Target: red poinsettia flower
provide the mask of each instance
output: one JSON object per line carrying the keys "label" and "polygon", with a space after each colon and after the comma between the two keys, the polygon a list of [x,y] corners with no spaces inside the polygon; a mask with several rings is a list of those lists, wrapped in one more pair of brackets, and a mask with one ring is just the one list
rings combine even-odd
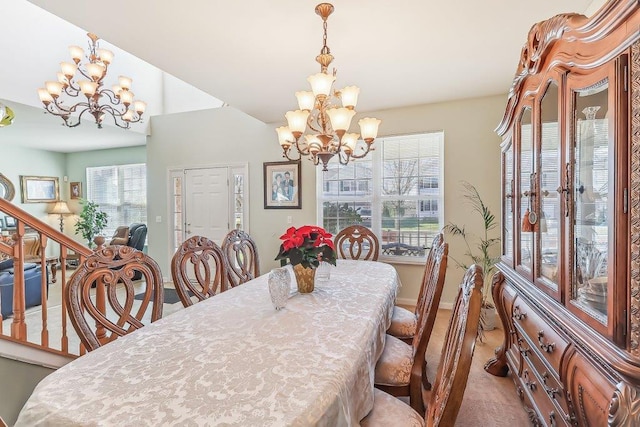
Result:
{"label": "red poinsettia flower", "polygon": [[280,238],[283,242],[280,247],[276,260],[289,261],[292,265],[301,264],[306,267],[314,268],[318,266],[321,260],[335,264],[335,248],[332,239],[332,234],[327,232],[324,228],[316,226],[306,225],[297,229],[291,226]]}
{"label": "red poinsettia flower", "polygon": [[301,246],[304,242],[304,236],[297,232],[296,227],[291,227],[285,231],[287,232],[280,237],[281,240],[284,240],[283,245],[284,249],[288,251],[289,250]]}

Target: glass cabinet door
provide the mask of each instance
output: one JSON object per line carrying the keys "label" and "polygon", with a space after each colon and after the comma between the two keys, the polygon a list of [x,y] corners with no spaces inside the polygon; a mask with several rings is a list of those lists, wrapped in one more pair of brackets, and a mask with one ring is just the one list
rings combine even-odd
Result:
{"label": "glass cabinet door", "polygon": [[558,276],[561,209],[561,159],[558,99],[559,89],[555,82],[551,81],[540,104],[540,140],[539,214],[537,231],[539,231],[540,253],[540,266],[538,274],[542,279],[542,283],[554,292],[558,292]]}
{"label": "glass cabinet door", "polygon": [[612,265],[612,255],[609,250],[611,230],[609,204],[613,189],[610,185],[611,166],[613,141],[609,141],[609,114],[614,115],[609,110],[609,79],[605,78],[596,84],[584,89],[573,90],[575,112],[573,125],[572,190],[572,207],[571,212],[573,256],[572,265],[571,302],[583,312],[596,319],[602,324],[607,325],[609,270]]}
{"label": "glass cabinet door", "polygon": [[514,218],[514,193],[515,189],[514,184],[514,152],[512,142],[508,140],[508,144],[503,151],[503,190],[504,194],[503,201],[503,240],[502,238],[503,248],[502,253],[509,263],[513,260],[513,237],[514,226],[513,222]]}
{"label": "glass cabinet door", "polygon": [[536,215],[533,211],[532,190],[534,167],[533,142],[532,121],[532,113],[530,108],[525,108],[522,114],[520,122],[520,130],[519,161],[520,168],[519,185],[519,201],[518,205],[519,213],[518,217],[519,239],[519,265],[524,268],[525,272],[530,272],[532,268],[534,241],[534,226],[537,221]]}

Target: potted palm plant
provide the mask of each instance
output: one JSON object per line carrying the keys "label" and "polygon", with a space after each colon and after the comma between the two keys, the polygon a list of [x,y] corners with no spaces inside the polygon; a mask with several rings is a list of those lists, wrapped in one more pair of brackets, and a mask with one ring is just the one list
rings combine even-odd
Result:
{"label": "potted palm plant", "polygon": [[102,232],[107,225],[108,220],[106,212],[100,210],[98,204],[88,200],[82,199],[80,202],[82,206],[82,210],[79,216],[80,217],[75,226],[75,230],[76,234],[81,234],[86,241],[89,248],[92,248],[94,244],[93,239]]}
{"label": "potted palm plant", "polygon": [[500,239],[498,235],[498,223],[496,217],[482,199],[477,189],[470,183],[463,181],[463,197],[471,207],[471,211],[480,215],[483,229],[481,236],[471,233],[466,229],[466,225],[461,226],[451,223],[447,224],[444,228],[445,232],[462,239],[467,247],[463,257],[454,258],[450,253],[449,257],[457,266],[466,270],[471,263],[482,267],[484,280],[482,309],[480,326],[482,330],[491,330],[495,328],[496,318],[495,307],[491,298],[491,281],[495,272],[495,264],[500,260],[499,249]]}

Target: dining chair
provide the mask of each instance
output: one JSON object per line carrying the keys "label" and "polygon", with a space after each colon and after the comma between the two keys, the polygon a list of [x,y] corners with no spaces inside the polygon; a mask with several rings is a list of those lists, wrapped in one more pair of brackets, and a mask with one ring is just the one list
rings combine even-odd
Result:
{"label": "dining chair", "polygon": [[400,339],[408,344],[411,344],[417,328],[419,314],[422,312],[422,306],[425,301],[425,291],[433,292],[435,290],[429,288],[429,284],[427,279],[431,277],[431,270],[433,267],[435,251],[438,247],[444,243],[444,238],[442,233],[438,233],[433,239],[430,250],[425,263],[425,267],[415,309],[413,312],[404,308],[399,306],[395,306],[392,317],[390,326],[387,331],[388,334]]}
{"label": "dining chair", "polygon": [[[129,246],[114,245],[105,247],[93,253],[82,262],[67,284],[64,296],[71,322],[86,350],[90,351],[144,326],[145,322],[154,322],[162,317],[164,294],[162,276],[159,266],[151,257]],[[144,282],[144,290],[134,276],[139,273]],[[95,328],[91,328],[87,315],[95,321]]]}
{"label": "dining chair", "polygon": [[[411,382],[420,390],[420,394],[414,398],[419,399],[423,411],[414,409],[413,398],[411,406],[377,388],[374,392],[374,405],[372,410],[361,422],[362,427],[371,427],[395,425],[410,426],[453,426],[459,412],[467,382],[478,332],[483,287],[482,270],[479,266],[473,265],[466,272],[456,298],[453,311],[443,344],[440,360],[433,387],[430,391],[421,383],[421,376],[412,374]],[[426,358],[421,369],[426,369]]]}
{"label": "dining chair", "polygon": [[227,275],[225,258],[221,248],[214,242],[204,236],[193,236],[183,242],[174,255],[171,262],[171,272],[176,292],[185,308],[193,305],[192,295],[196,297],[198,302],[227,290]]}
{"label": "dining chair", "polygon": [[366,260],[377,261],[379,255],[380,247],[378,239],[370,229],[364,226],[358,225],[351,225],[338,232],[334,239],[334,243],[337,253],[337,257],[343,259]]}
{"label": "dining chair", "polygon": [[234,287],[260,276],[259,262],[257,246],[249,234],[242,230],[234,229],[229,232],[225,237],[222,244],[222,250],[225,256],[227,263],[227,273],[229,285]]}
{"label": "dining chair", "polygon": [[397,338],[387,334],[383,351],[375,366],[375,387],[395,396],[412,396],[414,404],[418,404],[417,391],[411,388],[411,378],[414,372],[423,377],[421,381],[427,388],[431,387],[425,373],[421,371],[425,355],[425,351],[429,342],[435,321],[441,295],[445,280],[448,257],[448,244],[444,243],[432,249],[433,255],[433,263],[428,275],[424,301],[421,305],[422,311],[419,316],[420,321],[416,332],[410,345]]}

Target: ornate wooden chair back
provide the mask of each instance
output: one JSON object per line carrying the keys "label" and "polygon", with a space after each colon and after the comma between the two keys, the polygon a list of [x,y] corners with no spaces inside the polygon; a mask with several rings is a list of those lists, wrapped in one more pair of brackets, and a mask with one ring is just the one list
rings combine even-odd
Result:
{"label": "ornate wooden chair back", "polygon": [[438,233],[433,239],[430,250],[425,263],[425,267],[415,309],[416,318],[419,318],[422,312],[425,299],[425,293],[427,286],[431,283],[433,266],[435,261],[435,257],[438,252],[439,247],[444,244],[444,237],[442,233]]}
{"label": "ornate wooden chair back", "polygon": [[[154,322],[162,317],[164,297],[162,275],[158,264],[146,254],[131,247],[115,245],[106,247],[93,253],[82,262],[67,284],[64,296],[70,319],[85,348],[90,351],[144,326],[145,322]],[[136,273],[140,274],[146,285],[139,304],[134,297],[141,289],[137,290],[133,278]],[[90,326],[85,314],[89,315],[95,322],[95,329]]]}
{"label": "ornate wooden chair back", "polygon": [[448,258],[448,244],[440,240],[438,246],[433,246],[430,253],[433,257],[429,271],[425,273],[425,282],[421,312],[418,316],[417,328],[412,343],[414,359],[409,387],[410,399],[413,408],[422,414],[425,410],[422,404],[422,389],[430,390],[431,386],[426,373],[425,353],[432,333],[445,281]]}
{"label": "ornate wooden chair back", "polygon": [[259,261],[257,247],[253,239],[245,232],[241,230],[235,229],[227,234],[223,241],[222,248],[227,264],[227,274],[230,287],[234,287],[260,276],[259,267]]}
{"label": "ornate wooden chair back", "polygon": [[338,233],[334,238],[334,242],[338,258],[347,259],[377,261],[379,255],[380,247],[378,239],[372,231],[366,227],[358,225],[354,225],[345,228]]}
{"label": "ornate wooden chair back", "polygon": [[221,248],[214,242],[204,236],[193,236],[183,242],[174,255],[171,264],[171,273],[176,291],[184,307],[192,306],[191,296],[195,296],[200,301],[227,290],[227,275],[225,258]]}
{"label": "ornate wooden chair back", "polygon": [[483,275],[482,268],[473,264],[467,271],[460,286],[443,345],[440,361],[432,390],[428,393],[423,393],[423,401],[428,400],[427,407],[426,426],[453,425],[461,405],[468,378],[477,336],[482,300]]}

